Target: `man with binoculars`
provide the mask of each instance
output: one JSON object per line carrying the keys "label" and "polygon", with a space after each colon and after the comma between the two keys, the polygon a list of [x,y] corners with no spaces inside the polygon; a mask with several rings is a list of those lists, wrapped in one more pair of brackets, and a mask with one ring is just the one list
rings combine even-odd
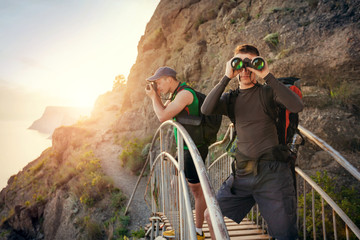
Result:
{"label": "man with binoculars", "polygon": [[[168,67],[160,67],[155,73],[154,75],[146,79],[148,83],[145,90],[147,95],[151,98],[154,110],[160,122],[163,122],[174,118],[185,109],[189,115],[199,116],[199,102],[195,92],[191,89],[183,87],[187,84],[177,81],[176,76],[176,71]],[[197,235],[197,239],[200,240],[206,239],[202,231],[202,227],[204,220],[204,212],[206,208],[206,203],[203,194],[198,176],[191,156],[187,146],[184,146],[184,171],[190,188],[194,196],[195,202],[196,229]],[[199,143],[195,142],[195,143],[203,160],[206,159],[208,152],[208,146],[203,143]],[[170,100],[166,101],[163,105],[159,93],[167,94],[171,94]],[[165,231],[162,235],[168,238],[175,238],[175,232],[173,231]]]}
{"label": "man with binoculars", "polygon": [[[294,187],[292,172],[286,159],[285,153],[279,146],[277,132],[274,120],[267,113],[261,99],[264,86],[257,82],[256,77],[263,78],[272,91],[274,104],[282,104],[291,112],[300,112],[303,108],[303,103],[298,96],[275,78],[269,71],[266,61],[260,57],[257,48],[251,45],[240,45],[236,47],[234,57],[226,63],[225,75],[206,97],[201,109],[204,114],[221,114],[234,118],[235,128],[238,139],[233,172],[223,184],[217,194],[217,199],[223,215],[232,219],[239,224],[256,202],[268,225],[269,233],[274,239],[297,239],[296,212],[296,195]],[[233,107],[229,107],[230,103],[230,92],[223,93],[230,80],[237,77],[239,84]],[[212,227],[209,216],[205,210],[205,217],[209,225],[210,230],[213,237]]]}

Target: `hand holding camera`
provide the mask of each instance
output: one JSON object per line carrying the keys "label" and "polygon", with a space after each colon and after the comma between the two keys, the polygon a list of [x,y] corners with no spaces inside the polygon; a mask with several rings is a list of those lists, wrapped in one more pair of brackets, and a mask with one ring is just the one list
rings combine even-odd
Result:
{"label": "hand holding camera", "polygon": [[[157,84],[154,82],[149,82],[146,86],[145,90],[147,95],[149,95],[150,96],[152,92],[155,92],[153,93],[158,94],[157,89]],[[151,90],[152,88],[153,90],[153,91]]]}

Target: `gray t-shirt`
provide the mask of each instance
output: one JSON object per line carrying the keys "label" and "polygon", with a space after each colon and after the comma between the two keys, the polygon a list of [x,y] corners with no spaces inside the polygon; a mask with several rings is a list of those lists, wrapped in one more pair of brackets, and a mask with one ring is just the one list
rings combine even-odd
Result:
{"label": "gray t-shirt", "polygon": [[[239,151],[251,158],[257,158],[265,152],[278,144],[278,140],[276,128],[273,120],[266,114],[260,98],[260,92],[263,85],[255,85],[254,87],[247,89],[241,89],[236,99],[234,111],[235,117],[235,126],[238,138],[237,146]],[[227,103],[228,95],[230,93],[222,93],[230,80],[228,77],[224,76],[222,80],[215,86],[207,96],[202,106],[201,111],[205,114],[221,114],[229,116]],[[285,106],[290,112],[300,112],[303,108],[302,100],[293,92],[275,78],[272,74],[268,74],[264,79],[273,90],[274,94],[274,101]]]}

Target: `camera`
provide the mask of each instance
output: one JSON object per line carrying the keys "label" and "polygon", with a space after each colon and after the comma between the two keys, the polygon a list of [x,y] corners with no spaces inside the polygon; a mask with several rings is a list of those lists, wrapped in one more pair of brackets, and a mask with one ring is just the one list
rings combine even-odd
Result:
{"label": "camera", "polygon": [[156,93],[157,91],[157,86],[156,82],[151,82],[147,84],[146,89],[149,90],[150,90],[150,87],[152,87]]}
{"label": "camera", "polygon": [[255,58],[251,60],[248,58],[242,59],[237,57],[233,59],[232,58],[231,65],[234,70],[239,70],[242,68],[250,67],[254,69],[262,71],[261,70],[264,68],[265,64],[265,60],[261,57],[255,57]]}

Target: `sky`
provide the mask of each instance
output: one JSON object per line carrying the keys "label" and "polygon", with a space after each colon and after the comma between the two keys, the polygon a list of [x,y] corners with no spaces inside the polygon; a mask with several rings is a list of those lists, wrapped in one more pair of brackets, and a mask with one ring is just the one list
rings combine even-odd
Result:
{"label": "sky", "polygon": [[60,106],[93,107],[95,101],[98,96],[112,89],[113,81],[117,75],[123,74],[127,79],[131,66],[135,63],[138,43],[145,30],[146,26],[160,0],[15,0],[0,0],[0,120],[16,119],[29,117],[33,118],[40,117],[46,106]]}

